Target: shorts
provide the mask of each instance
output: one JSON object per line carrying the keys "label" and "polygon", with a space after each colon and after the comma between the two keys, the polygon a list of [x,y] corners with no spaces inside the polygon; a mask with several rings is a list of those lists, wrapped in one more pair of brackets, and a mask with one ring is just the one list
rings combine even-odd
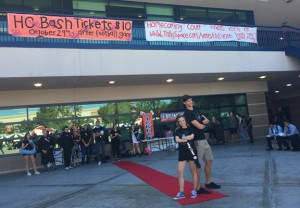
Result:
{"label": "shorts", "polygon": [[212,150],[206,139],[202,140],[195,140],[194,142],[196,147],[198,159],[200,163],[202,161],[205,162],[211,160],[213,160],[213,157]]}
{"label": "shorts", "polygon": [[237,132],[237,128],[230,128],[229,130],[231,134],[236,134]]}
{"label": "shorts", "polygon": [[188,146],[186,145],[179,145],[178,150],[179,150],[178,161],[188,161],[193,160],[193,156],[189,149],[188,150]]}

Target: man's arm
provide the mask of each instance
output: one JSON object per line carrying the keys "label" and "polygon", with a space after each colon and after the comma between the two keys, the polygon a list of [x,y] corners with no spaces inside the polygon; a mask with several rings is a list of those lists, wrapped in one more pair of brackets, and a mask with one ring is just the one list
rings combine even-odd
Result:
{"label": "man's arm", "polygon": [[204,124],[202,124],[197,121],[198,120],[194,120],[190,122],[192,123],[191,124],[197,128],[198,129],[203,129],[207,126]]}

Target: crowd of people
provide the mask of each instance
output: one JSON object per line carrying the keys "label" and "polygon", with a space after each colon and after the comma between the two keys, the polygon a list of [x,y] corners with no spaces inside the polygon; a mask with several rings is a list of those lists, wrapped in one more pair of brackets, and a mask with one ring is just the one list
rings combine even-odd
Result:
{"label": "crowd of people", "polygon": [[[58,141],[55,141],[54,136],[49,133],[46,127],[42,132],[42,136],[40,136],[35,144],[31,135],[27,133],[21,143],[20,153],[24,156],[25,162],[25,167],[28,177],[32,175],[29,166],[29,161],[30,161],[35,174],[41,174],[37,171],[35,159],[37,152],[40,152],[41,158],[41,163],[45,172],[47,172],[51,167],[55,170],[57,170],[54,154],[54,150],[57,142],[59,144],[60,150],[63,156],[64,169],[67,170],[80,166],[80,161],[82,166],[85,165],[90,164],[92,152],[95,152],[95,159],[98,165],[102,165],[111,155],[114,163],[120,161],[121,154],[120,149],[120,144],[122,136],[121,132],[117,124],[114,124],[111,130],[109,131],[97,120],[94,127],[91,130],[88,125],[84,124],[81,129],[75,126],[68,127],[68,126],[63,127],[63,130]],[[133,156],[142,156],[142,153],[140,149],[139,144],[141,137],[140,132],[135,125],[131,125],[129,132],[130,140],[132,144]],[[105,147],[109,137],[111,141],[111,154],[105,152]]]}

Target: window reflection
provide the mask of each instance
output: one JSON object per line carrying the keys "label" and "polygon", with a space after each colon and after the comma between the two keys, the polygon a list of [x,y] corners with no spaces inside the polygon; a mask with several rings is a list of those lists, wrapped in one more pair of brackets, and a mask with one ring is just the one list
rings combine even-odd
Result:
{"label": "window reflection", "polygon": [[[134,124],[142,129],[142,120],[140,112],[154,112],[153,120],[155,133],[155,137],[173,136],[172,135],[176,127],[175,123],[172,119],[161,121],[160,116],[161,112],[176,112],[184,110],[183,104],[180,97],[175,98],[152,99],[142,100],[137,100],[116,102],[90,103],[78,105],[58,105],[44,106],[10,109],[0,109],[0,137],[4,148],[7,153],[17,153],[17,149],[16,142],[20,141],[26,132],[33,132],[37,140],[42,132],[34,129],[45,127],[49,128],[53,134],[58,139],[63,127],[75,125],[79,127],[86,123],[92,129],[98,119],[102,125],[108,129],[112,128],[113,124],[118,123],[124,134],[124,140],[129,139],[128,128],[131,124]],[[248,112],[246,97],[245,94],[231,94],[233,95],[195,96],[193,98],[197,107],[210,119],[214,117],[221,121],[225,129],[229,128],[228,123],[228,117],[230,110],[243,116]]]}

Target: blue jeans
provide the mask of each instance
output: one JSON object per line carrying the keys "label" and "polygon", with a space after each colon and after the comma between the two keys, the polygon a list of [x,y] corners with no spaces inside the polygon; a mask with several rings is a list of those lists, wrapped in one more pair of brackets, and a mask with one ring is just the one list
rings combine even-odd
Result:
{"label": "blue jeans", "polygon": [[90,161],[91,147],[90,145],[86,147],[87,146],[82,145],[82,165],[87,164],[89,164]]}

